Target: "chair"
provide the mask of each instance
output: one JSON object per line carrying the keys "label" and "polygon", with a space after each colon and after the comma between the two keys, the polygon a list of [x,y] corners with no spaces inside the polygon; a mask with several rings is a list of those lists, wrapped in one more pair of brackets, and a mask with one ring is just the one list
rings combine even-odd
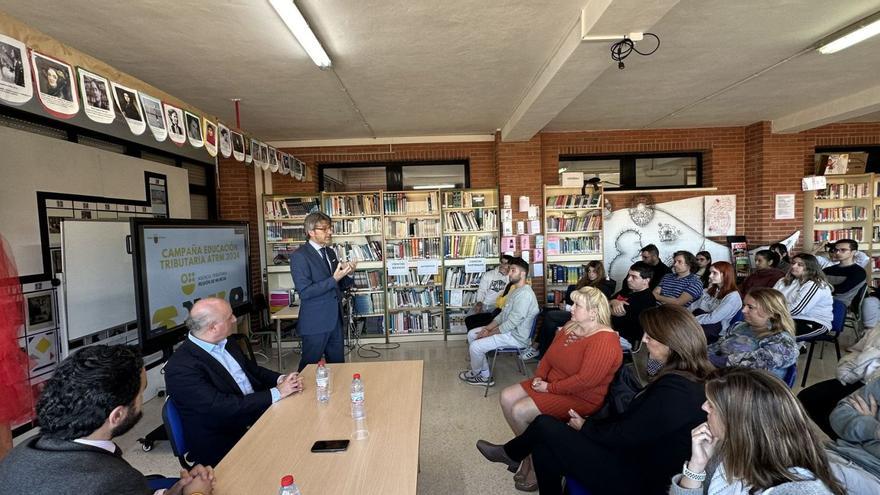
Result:
{"label": "chair", "polygon": [[[520,355],[527,348],[523,347],[507,346],[494,349],[490,371],[490,379],[486,384],[484,394],[484,398],[487,397],[490,384],[494,376],[494,370],[496,359],[499,353],[506,354],[515,354],[517,361],[517,367],[521,374],[526,375],[526,368],[525,363]],[[537,314],[533,320],[529,338],[529,343],[533,340],[535,335],[538,318]]]}
{"label": "chair", "polygon": [[167,478],[163,476],[159,475],[149,475],[145,477],[147,482],[148,487],[152,492],[165,489],[165,490],[169,489],[181,479],[179,478]]}
{"label": "chair", "polygon": [[[805,388],[813,354],[816,342],[832,342],[835,347],[837,358],[840,361],[841,355],[838,337],[843,332],[847,308],[841,301],[833,300],[833,316],[831,328],[828,332],[814,337],[803,339],[796,339],[800,342],[809,342],[810,344],[805,368],[801,386]],[[820,350],[820,360],[823,354]]]}
{"label": "chair", "polygon": [[797,364],[796,362],[785,370],[785,374],[782,380],[787,384],[789,388],[793,388],[795,386],[797,375]]}
{"label": "chair", "polygon": [[741,308],[731,319],[729,324],[731,327],[737,323],[744,321],[744,317]]}
{"label": "chair", "polygon": [[[259,318],[259,330],[249,332],[251,336],[260,338],[260,342],[263,343],[263,338],[268,337],[271,344],[274,340],[279,353],[281,353],[281,343],[278,339],[275,324],[271,321],[269,312],[270,310],[267,299],[264,294],[259,293],[254,295],[253,303],[254,311],[258,312]],[[285,327],[282,323],[282,331],[289,330],[292,332],[296,325],[296,323]],[[259,355],[267,358],[269,357],[259,351],[255,356]]]}
{"label": "chair", "polygon": [[186,458],[188,451],[183,430],[183,424],[176,406],[171,396],[168,396],[163,406],[162,414],[163,420],[168,436],[172,451],[177,458],[181,466],[186,470],[190,470],[193,466]]}
{"label": "chair", "polygon": [[245,335],[238,333],[234,333],[230,335],[227,340],[239,346],[242,351],[251,361],[256,362],[256,356],[254,352],[250,341]]}
{"label": "chair", "polygon": [[868,284],[864,283],[860,288],[853,299],[848,309],[845,320],[844,327],[848,327],[852,328],[855,335],[855,341],[860,340],[864,335],[864,329],[861,311],[861,307],[864,300],[867,295],[868,288]]}
{"label": "chair", "polygon": [[566,477],[564,485],[564,491],[566,495],[590,495],[590,492],[579,483],[574,478]]}

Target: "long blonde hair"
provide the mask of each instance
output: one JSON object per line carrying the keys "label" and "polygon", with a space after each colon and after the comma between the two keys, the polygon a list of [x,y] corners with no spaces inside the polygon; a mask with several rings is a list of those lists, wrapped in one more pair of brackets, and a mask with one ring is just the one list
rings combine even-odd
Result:
{"label": "long blonde hair", "polygon": [[606,297],[599,289],[589,286],[580,288],[576,291],[572,292],[571,297],[572,301],[580,304],[588,310],[595,309],[597,314],[597,323],[604,327],[610,327],[610,309],[608,301]]}
{"label": "long blonde hair", "polygon": [[752,493],[791,481],[800,481],[805,478],[790,471],[794,467],[808,469],[836,495],[843,495],[847,492],[838,482],[831,471],[828,459],[816,428],[788,387],[779,379],[765,370],[735,367],[720,370],[707,380],[705,388],[707,397],[724,426],[723,438],[714,453],[715,459],[723,465],[728,481],[741,480]]}
{"label": "long blonde hair", "polygon": [[795,335],[795,324],[790,314],[787,303],[783,294],[778,290],[771,288],[756,288],[747,292],[746,297],[752,297],[765,313],[769,314],[768,323],[768,332],[763,335],[757,335],[761,337],[782,332],[786,332],[793,336]]}

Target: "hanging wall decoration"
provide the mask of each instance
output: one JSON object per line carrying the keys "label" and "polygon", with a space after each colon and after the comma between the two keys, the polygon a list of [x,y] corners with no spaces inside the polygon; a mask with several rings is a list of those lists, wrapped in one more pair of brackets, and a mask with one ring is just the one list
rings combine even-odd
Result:
{"label": "hanging wall decoration", "polygon": [[131,132],[136,135],[142,135],[146,130],[146,124],[143,117],[138,96],[136,90],[121,85],[115,82],[111,82],[114,96],[119,109]]}
{"label": "hanging wall decoration", "polygon": [[230,158],[232,151],[231,138],[229,130],[224,124],[220,123],[218,124],[219,134],[219,145],[220,155],[224,158]]}
{"label": "hanging wall decoration", "polygon": [[712,195],[704,197],[704,235],[709,236],[727,236],[736,234],[736,195]]}
{"label": "hanging wall decoration", "polygon": [[201,148],[204,144],[204,139],[202,133],[202,126],[200,117],[186,110],[185,115],[187,134],[190,145],[196,148]]}
{"label": "hanging wall decoration", "polygon": [[111,124],[116,118],[114,105],[112,103],[110,91],[110,84],[108,80],[102,76],[90,72],[80,67],[77,67],[80,94],[83,95],[83,106],[84,112],[88,118],[95,122],[105,124]]}
{"label": "hanging wall decoration", "polygon": [[264,143],[260,143],[261,167],[264,170],[269,170],[270,167],[268,145]]}
{"label": "hanging wall decoration", "polygon": [[305,171],[304,163],[298,159],[293,158],[294,163],[293,166],[293,172],[292,174],[297,181],[303,181],[304,175],[304,169]]}
{"label": "hanging wall decoration", "polygon": [[291,170],[290,167],[290,157],[287,153],[282,153],[281,172],[282,175],[289,175]]}
{"label": "hanging wall decoration", "polygon": [[216,124],[205,119],[203,120],[204,128],[204,132],[205,140],[204,145],[206,150],[211,157],[216,157],[218,152],[217,143],[217,131]]}
{"label": "hanging wall decoration", "polygon": [[233,155],[234,159],[240,162],[243,162],[245,157],[244,150],[244,143],[242,135],[237,132],[233,131],[231,132],[232,140],[232,145]]}
{"label": "hanging wall decoration", "polygon": [[252,161],[255,167],[262,167],[261,145],[260,142],[254,139],[251,139]]}
{"label": "hanging wall decoration", "polygon": [[251,153],[252,145],[252,140],[246,136],[243,136],[244,145],[245,163],[248,164],[252,163],[253,159],[252,152]]}
{"label": "hanging wall decoration", "polygon": [[139,98],[147,126],[150,130],[154,138],[159,142],[165,141],[168,136],[164,114],[161,101],[151,96],[147,95],[139,91]]}
{"label": "hanging wall decoration", "polygon": [[21,105],[31,100],[33,96],[33,84],[31,78],[30,63],[27,56],[27,48],[22,42],[0,34],[0,101],[13,105]]}
{"label": "hanging wall decoration", "polygon": [[186,142],[186,136],[183,126],[184,118],[184,114],[181,109],[165,103],[164,105],[168,131],[168,135],[171,141],[180,146]]}
{"label": "hanging wall decoration", "polygon": [[268,147],[268,162],[270,165],[269,170],[274,173],[278,171],[280,166],[278,162],[276,149],[272,147]]}
{"label": "hanging wall decoration", "polygon": [[61,61],[41,54],[31,49],[31,59],[34,78],[41,103],[48,113],[58,118],[65,119],[71,118],[78,113],[80,108],[77,93],[75,89],[73,71],[69,65]]}

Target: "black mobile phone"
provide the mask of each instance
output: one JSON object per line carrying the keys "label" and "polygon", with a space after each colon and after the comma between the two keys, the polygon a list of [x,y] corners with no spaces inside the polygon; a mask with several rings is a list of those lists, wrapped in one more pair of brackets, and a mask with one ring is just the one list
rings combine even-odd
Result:
{"label": "black mobile phone", "polygon": [[330,452],[336,452],[345,451],[349,444],[349,439],[343,439],[341,440],[320,440],[315,442],[311,448],[311,452],[315,453]]}

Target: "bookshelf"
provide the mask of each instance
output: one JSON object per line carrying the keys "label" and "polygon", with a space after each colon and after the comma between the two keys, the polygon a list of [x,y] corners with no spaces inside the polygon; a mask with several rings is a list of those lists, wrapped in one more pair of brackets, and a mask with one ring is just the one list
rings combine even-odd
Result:
{"label": "bookshelf", "polygon": [[594,189],[587,185],[587,194],[582,194],[582,188],[545,185],[543,195],[545,250],[545,284],[548,304],[561,304],[567,286],[576,282],[584,273],[585,263],[591,260],[603,261],[603,219],[602,215],[603,201],[603,192],[601,187]]}
{"label": "bookshelf", "polygon": [[[447,336],[466,336],[464,320],[468,312],[476,302],[476,296],[482,274],[488,269],[499,263],[500,250],[499,223],[499,195],[497,189],[458,189],[441,191],[443,230],[443,245],[445,317]],[[482,270],[473,272],[477,266],[482,266]]]}
{"label": "bookshelf", "polygon": [[290,272],[289,261],[290,255],[307,241],[307,236],[303,229],[303,222],[307,214],[320,209],[321,201],[321,194],[302,194],[300,195],[267,195],[263,196],[264,214],[264,222],[267,298],[275,291],[284,291],[294,286]]}

